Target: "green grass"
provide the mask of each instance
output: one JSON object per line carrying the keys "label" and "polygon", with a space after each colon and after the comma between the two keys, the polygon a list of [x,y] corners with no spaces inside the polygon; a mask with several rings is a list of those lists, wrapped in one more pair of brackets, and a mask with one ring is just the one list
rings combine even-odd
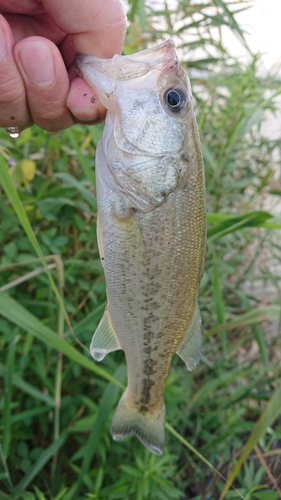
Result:
{"label": "green grass", "polygon": [[[243,35],[227,5],[216,0],[212,15],[204,3],[178,2],[174,12],[165,9],[151,11],[144,1],[132,1],[129,15],[131,26],[125,48],[127,54],[142,47],[141,29],[151,42],[174,35],[174,21],[182,22],[178,37],[183,57],[189,68],[213,68],[208,75],[191,72],[196,98],[198,119],[205,161],[207,193],[208,249],[205,270],[200,289],[200,308],[203,320],[204,350],[202,360],[193,373],[188,373],[178,357],[174,356],[165,393],[167,411],[167,444],[163,457],[152,456],[134,437],[120,442],[112,442],[109,432],[110,419],[127,379],[123,352],[114,352],[99,365],[92,361],[88,350],[92,335],[102,315],[106,303],[105,284],[96,243],[95,150],[102,128],[77,126],[53,136],[35,127],[25,131],[14,141],[0,129],[0,376],[2,391],[0,402],[0,500],[86,500],[161,500],[278,499],[281,495],[280,473],[277,462],[281,452],[280,389],[280,335],[269,337],[267,322],[280,319],[280,218],[263,209],[262,202],[271,191],[278,201],[281,191],[275,188],[281,141],[263,137],[261,126],[265,113],[274,111],[274,94],[278,92],[274,78],[257,78],[257,58],[245,68],[229,59],[220,37],[215,43],[209,35],[207,27],[227,25],[243,40]],[[246,290],[248,282],[257,288],[264,284],[271,286],[276,298],[272,303],[265,294],[262,300]],[[29,180],[24,177],[23,160],[35,162],[35,177]],[[189,65],[188,54],[201,44],[205,56]],[[215,51],[216,56],[208,57],[210,45]],[[164,31],[155,30],[159,20]],[[266,255],[266,261],[259,260],[261,253]],[[186,34],[190,34],[189,42],[185,45]],[[277,266],[272,271],[271,258]]]}

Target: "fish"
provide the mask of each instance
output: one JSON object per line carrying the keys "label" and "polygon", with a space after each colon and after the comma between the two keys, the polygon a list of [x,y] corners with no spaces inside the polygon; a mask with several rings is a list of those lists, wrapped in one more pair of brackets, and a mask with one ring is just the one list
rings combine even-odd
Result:
{"label": "fish", "polygon": [[199,285],[203,273],[206,241],[205,187],[203,159],[189,79],[180,63],[173,39],[168,39],[160,44],[130,55],[114,55],[112,59],[102,59],[92,56],[79,54],[76,58],[78,73],[94,91],[107,111],[104,129],[96,150],[96,184],[98,211],[97,222],[98,247],[106,281],[107,304],[104,314],[92,338],[90,351],[95,361],[100,361],[109,353],[122,348],[125,354],[128,376],[127,386],[113,415],[110,431],[114,441],[134,434],[153,454],[162,455],[165,445],[165,417],[164,391],[172,356],[177,353],[189,369],[193,371],[201,356],[202,344],[201,321],[198,306]]}

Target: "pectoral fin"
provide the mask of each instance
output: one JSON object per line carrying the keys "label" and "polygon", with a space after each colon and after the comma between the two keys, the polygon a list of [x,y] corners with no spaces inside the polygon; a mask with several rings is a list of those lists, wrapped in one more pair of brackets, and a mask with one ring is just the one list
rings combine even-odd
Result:
{"label": "pectoral fin", "polygon": [[103,316],[93,336],[90,347],[90,352],[93,358],[97,361],[101,361],[109,353],[121,349],[121,347],[115,332],[112,326],[107,307]]}
{"label": "pectoral fin", "polygon": [[201,320],[198,305],[195,310],[194,316],[190,327],[187,333],[185,338],[179,347],[177,353],[182,359],[185,363],[189,371],[192,371],[195,367],[200,359],[201,355],[203,339],[202,340],[201,325]]}

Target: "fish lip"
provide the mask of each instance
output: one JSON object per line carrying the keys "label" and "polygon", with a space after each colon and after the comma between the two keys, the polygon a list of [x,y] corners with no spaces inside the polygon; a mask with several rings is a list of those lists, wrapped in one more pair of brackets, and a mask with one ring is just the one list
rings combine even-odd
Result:
{"label": "fish lip", "polygon": [[168,39],[157,45],[130,55],[122,55],[116,54],[110,59],[104,59],[93,56],[78,54],[75,60],[78,75],[86,80],[89,86],[96,91],[101,102],[109,110],[115,108],[114,93],[118,82],[136,80],[144,76],[152,70],[154,73],[155,82],[159,80],[160,76],[168,70],[175,70],[180,64],[177,56],[175,44],[172,39]]}
{"label": "fish lip", "polygon": [[91,66],[95,65],[97,66],[96,70],[99,71],[99,66],[102,66],[105,70],[111,65],[112,59],[102,59],[95,56],[86,55],[82,54],[76,54],[75,59],[75,65],[76,71],[78,76],[85,79],[85,73],[87,66],[91,67]]}
{"label": "fish lip", "polygon": [[111,58],[100,58],[96,56],[89,55],[77,54],[75,58],[76,65],[79,69],[82,61],[89,62],[101,62],[106,64],[110,64],[113,59],[122,57],[122,59],[125,58],[129,59],[138,60],[144,59],[147,55],[158,52],[162,53],[164,48],[166,52],[170,50],[175,53],[176,48],[174,40],[170,38],[157,45],[140,51],[132,54],[125,55],[116,54]]}
{"label": "fish lip", "polygon": [[[123,80],[130,79],[130,73],[132,79],[137,77],[138,69],[140,74],[144,74],[154,68],[158,68],[164,70],[175,64],[179,64],[174,41],[172,39],[168,39],[157,45],[129,55],[123,55],[115,54],[111,59],[105,59],[94,56],[79,54],[76,55],[75,59],[75,63],[78,75],[84,78],[87,71],[87,67],[92,67],[94,71],[102,73],[117,80]],[[130,61],[137,64],[135,71],[123,63],[125,63]]]}
{"label": "fish lip", "polygon": [[115,87],[115,83],[114,76],[112,73],[112,59],[102,59],[98,58],[98,57],[80,54],[77,54],[75,58],[75,63],[77,74],[86,81],[90,88],[96,91],[100,100],[104,104],[107,109],[108,107],[104,100],[104,98],[108,104],[111,95],[112,95]]}

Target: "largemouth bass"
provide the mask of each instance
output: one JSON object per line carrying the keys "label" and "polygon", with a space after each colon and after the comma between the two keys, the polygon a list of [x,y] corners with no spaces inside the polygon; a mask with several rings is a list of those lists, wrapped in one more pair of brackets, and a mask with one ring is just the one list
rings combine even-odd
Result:
{"label": "largemouth bass", "polygon": [[96,159],[96,177],[98,204],[98,244],[105,275],[108,305],[91,342],[91,353],[95,360],[101,361],[108,353],[118,349],[124,349],[128,371],[128,385],[117,407],[111,423],[111,434],[116,441],[134,433],[152,453],[162,454],[165,443],[165,418],[164,389],[172,357],[175,352],[182,358],[189,370],[193,369],[200,358],[202,341],[200,319],[197,303],[199,285],[203,270],[205,247],[205,197],[203,163],[189,80],[178,59],[173,40],[168,40],[152,48],[127,56],[116,55],[108,60],[80,55],[76,59],[79,73],[95,91],[107,110],[105,127],[97,148]]}

